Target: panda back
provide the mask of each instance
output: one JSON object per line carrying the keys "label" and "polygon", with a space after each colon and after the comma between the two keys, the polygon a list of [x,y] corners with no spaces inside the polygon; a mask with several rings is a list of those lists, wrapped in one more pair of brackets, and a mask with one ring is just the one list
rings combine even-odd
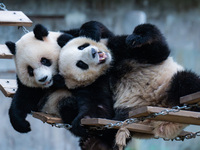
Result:
{"label": "panda back", "polygon": [[156,65],[145,64],[141,64],[134,61],[128,61],[124,62],[121,68],[126,68],[126,64],[127,65],[131,66],[131,71],[128,72],[121,77],[117,82],[115,86],[114,95],[115,105],[114,103],[114,108],[127,108],[131,107],[136,108],[149,105],[153,106],[158,105],[156,106],[163,105],[167,98],[167,90],[169,89],[169,85],[170,81],[174,74],[181,70],[183,70],[183,67],[178,64],[170,57],[161,63]]}

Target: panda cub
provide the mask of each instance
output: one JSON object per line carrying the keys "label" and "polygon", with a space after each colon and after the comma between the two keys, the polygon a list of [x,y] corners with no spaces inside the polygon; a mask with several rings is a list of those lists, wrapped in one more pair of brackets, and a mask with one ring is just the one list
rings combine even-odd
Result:
{"label": "panda cub", "polygon": [[53,77],[57,72],[57,63],[59,55],[60,49],[61,49],[56,40],[62,34],[58,32],[50,32],[42,25],[39,24],[34,27],[33,32],[30,32],[21,37],[16,43],[10,42],[6,42],[6,44],[9,49],[14,56],[15,63],[16,67],[17,80],[18,88],[13,98],[9,111],[10,122],[15,130],[22,133],[30,132],[30,125],[26,118],[27,114],[33,111],[37,111],[37,105],[39,101],[49,89],[53,84]]}
{"label": "panda cub", "polygon": [[[88,133],[86,129],[81,124],[81,119],[90,117],[91,118],[110,118],[114,117],[113,105],[112,94],[109,87],[109,80],[108,76],[107,71],[110,67],[112,59],[110,52],[105,45],[100,42],[101,41],[97,42],[98,38],[92,36],[87,34],[87,36],[74,37],[68,34],[62,34],[58,39],[58,44],[62,47],[59,58],[59,66],[58,85],[61,89],[55,91],[50,93],[49,95],[45,96],[41,111],[61,117],[64,123],[72,124],[72,129],[70,129],[73,134],[80,137],[87,137]],[[81,27],[80,31],[84,30]]]}
{"label": "panda cub", "polygon": [[[131,35],[126,36],[110,38],[107,44],[108,48],[114,53],[114,51],[119,51],[118,55],[113,59],[117,58],[122,57],[126,50],[130,56],[126,56],[126,58],[116,62],[111,76],[112,88],[114,99],[115,119],[120,120],[124,120],[128,118],[128,112],[142,106],[153,106],[170,107],[180,105],[180,97],[199,91],[200,91],[200,77],[193,72],[184,70],[184,68],[175,62],[172,57],[169,56],[170,50],[166,42],[165,38],[160,31],[155,25],[149,24],[143,24],[136,27]],[[154,128],[154,136],[171,139],[176,137],[187,125],[183,124],[160,121],[147,121],[143,123],[151,124]],[[144,136],[138,136],[141,137],[146,137]]]}
{"label": "panda cub", "polygon": [[[113,36],[108,38],[106,45],[110,50],[113,58],[111,69],[109,71],[110,87],[113,93],[115,116],[113,119],[118,120],[124,120],[129,118],[129,112],[139,107],[146,106],[153,106],[170,107],[180,105],[179,97],[187,95],[199,91],[200,91],[200,77],[191,71],[184,70],[184,68],[175,62],[172,57],[169,56],[170,50],[164,36],[156,26],[151,24],[143,24],[137,26],[134,30],[132,34],[128,35]],[[183,124],[160,121],[153,121],[147,120],[142,123],[152,125],[154,129],[154,136],[143,134],[132,133],[134,134],[131,136],[142,138],[149,138],[155,136],[172,139],[178,135],[187,125]],[[95,149],[106,142],[104,138],[96,138],[88,138],[83,144],[84,149]],[[92,28],[93,24],[88,21],[87,26]],[[90,143],[97,143],[91,148]],[[96,29],[100,31],[103,30],[97,27]],[[108,138],[109,134],[107,134]]]}

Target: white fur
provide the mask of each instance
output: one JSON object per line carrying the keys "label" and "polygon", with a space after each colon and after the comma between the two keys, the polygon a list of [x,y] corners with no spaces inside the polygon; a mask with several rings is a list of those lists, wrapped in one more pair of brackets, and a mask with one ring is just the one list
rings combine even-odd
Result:
{"label": "white fur", "polygon": [[[178,71],[183,70],[183,67],[174,62],[170,56],[168,59],[158,65],[140,64],[133,61],[132,62],[128,61],[124,64],[132,67],[132,72],[128,73],[119,81],[118,80],[116,87],[118,88],[114,92],[114,98],[116,101],[113,108],[133,108],[132,110],[139,107],[144,106],[160,106],[164,107],[167,105],[165,104],[167,97],[167,91],[169,88],[170,81],[173,75]],[[154,126],[154,132],[155,136],[166,138],[173,138],[178,135],[181,131],[186,125],[182,124],[165,122],[161,121],[148,121],[148,124]]]}
{"label": "white fur", "polygon": [[[21,82],[25,85],[31,87],[47,87],[51,85],[53,83],[45,85],[43,85],[45,84],[38,81],[38,80],[46,76],[48,76],[48,78],[46,82],[50,81],[52,77],[52,75],[56,74],[57,64],[58,59],[60,50],[61,49],[59,45],[57,44],[57,40],[58,36],[62,33],[56,32],[49,32],[48,36],[44,38],[44,41],[43,41],[36,39],[33,32],[28,32],[30,33],[25,34],[21,39],[16,42],[16,55],[13,57],[15,58],[16,70],[18,76]],[[47,58],[51,60],[52,64],[48,69],[41,64],[40,61],[42,57],[43,57]],[[32,77],[29,76],[27,69],[28,66],[31,66],[34,70],[34,74],[36,74]]]}
{"label": "white fur", "polygon": [[[64,76],[67,87],[71,89],[82,86],[86,86],[94,82],[100,75],[104,74],[106,70],[110,67],[110,63],[112,59],[110,53],[110,52],[105,45],[99,42],[96,42],[90,39],[83,37],[79,37],[74,39],[73,39],[66,44],[62,49],[60,54],[59,63],[59,67],[60,73],[63,77]],[[106,60],[106,62],[102,64],[98,64],[99,62],[99,58],[98,54],[95,58],[92,57],[91,52],[91,48],[93,48],[98,51],[99,50],[107,53],[108,57]],[[89,65],[89,69],[85,70],[82,69],[76,66],[76,63],[80,60],[81,60],[87,64]],[[79,50],[78,47],[84,44],[89,43],[90,45],[83,50]]]}
{"label": "white fur", "polygon": [[126,62],[129,63],[127,64],[132,66],[132,70],[129,74],[128,72],[120,81],[119,80],[116,86],[118,88],[115,90],[114,97],[115,101],[116,100],[114,107],[119,107],[126,108],[130,107],[133,108],[137,108],[142,106],[146,106],[150,105],[153,106],[164,105],[161,102],[165,101],[167,97],[167,91],[169,84],[170,81],[173,75],[178,71],[183,70],[182,66],[178,65],[170,56],[168,59],[160,64],[156,65],[143,64],[139,64],[133,61],[131,62]]}

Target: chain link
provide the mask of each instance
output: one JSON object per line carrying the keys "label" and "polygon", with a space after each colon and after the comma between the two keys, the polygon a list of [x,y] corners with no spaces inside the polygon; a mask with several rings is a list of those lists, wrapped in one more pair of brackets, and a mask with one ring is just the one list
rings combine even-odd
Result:
{"label": "chain link", "polygon": [[[136,118],[130,118],[123,121],[119,121],[115,123],[110,123],[106,125],[99,127],[98,126],[98,130],[110,129],[116,127],[120,127],[127,124],[137,123],[141,121],[145,121],[143,120],[148,119],[154,118],[161,115],[166,115],[170,113],[176,113],[180,111],[181,110],[188,110],[194,107],[199,107],[199,104],[194,104],[190,105],[176,106],[175,106],[170,109],[165,109],[158,113],[154,113],[147,116],[140,117]],[[179,137],[179,136],[173,139],[162,138],[166,141],[173,140],[179,141],[183,141],[185,139],[191,139],[197,137],[195,136],[200,136],[200,131],[199,131],[195,133],[186,134],[185,136],[181,137]],[[160,137],[154,137],[157,139]]]}
{"label": "chain link", "polygon": [[[0,3],[0,9],[5,10],[3,11],[7,11],[9,10],[5,8],[7,7],[3,4],[5,3]],[[22,29],[25,34],[29,32],[29,30],[27,30],[24,26],[20,26],[19,28],[23,28]]]}
{"label": "chain link", "polygon": [[0,9],[5,10],[3,11],[7,11],[6,6],[5,7],[4,3],[0,3]]}
{"label": "chain link", "polygon": [[72,128],[72,125],[68,124],[60,123],[53,123],[55,124],[50,124],[53,126],[59,128],[64,128],[68,130]]}

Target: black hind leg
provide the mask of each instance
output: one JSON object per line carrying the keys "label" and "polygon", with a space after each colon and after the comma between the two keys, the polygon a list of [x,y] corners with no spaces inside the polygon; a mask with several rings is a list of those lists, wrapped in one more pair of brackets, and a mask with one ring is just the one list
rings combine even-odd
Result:
{"label": "black hind leg", "polygon": [[173,106],[180,105],[180,97],[190,94],[200,91],[200,77],[196,74],[190,71],[180,71],[176,74],[175,74],[171,81],[171,87],[168,92],[168,102],[167,100],[168,105]]}

